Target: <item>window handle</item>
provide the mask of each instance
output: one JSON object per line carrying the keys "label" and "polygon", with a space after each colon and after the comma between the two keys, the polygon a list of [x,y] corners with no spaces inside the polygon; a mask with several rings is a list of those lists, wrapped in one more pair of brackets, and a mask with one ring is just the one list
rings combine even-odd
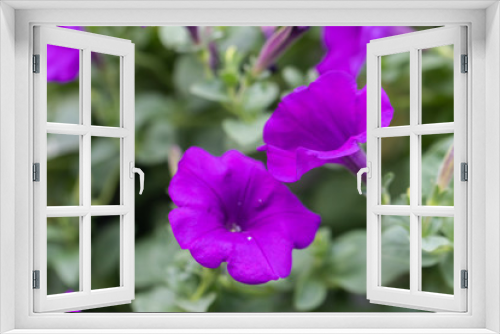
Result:
{"label": "window handle", "polygon": [[371,162],[367,162],[367,167],[360,169],[357,174],[357,189],[360,195],[362,194],[361,186],[362,180],[362,174],[365,173],[367,174],[367,178],[371,178]]}
{"label": "window handle", "polygon": [[139,168],[135,168],[133,162],[130,162],[129,166],[130,170],[130,178],[133,179],[134,179],[134,173],[135,173],[139,174],[140,180],[140,189],[139,193],[141,196],[144,189],[144,172]]}

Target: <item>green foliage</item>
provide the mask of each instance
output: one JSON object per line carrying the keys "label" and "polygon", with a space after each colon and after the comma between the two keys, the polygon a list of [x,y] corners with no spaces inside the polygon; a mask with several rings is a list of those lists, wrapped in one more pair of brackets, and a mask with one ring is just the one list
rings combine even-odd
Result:
{"label": "green foliage", "polygon": [[[306,85],[318,76],[314,68],[324,54],[319,27],[313,27],[279,59],[275,70],[254,75],[251,69],[265,40],[259,27],[216,27],[200,29],[201,42],[195,45],[184,27],[90,27],[88,31],[132,40],[136,46],[136,163],[146,174],[145,193],[136,197],[136,299],[129,305],[105,308],[101,311],[172,312],[196,312],[395,311],[399,309],[370,304],[366,299],[366,198],[357,194],[355,177],[342,167],[334,166],[312,170],[290,188],[308,208],[322,215],[322,224],[313,243],[306,249],[294,250],[292,272],[288,278],[256,286],[238,283],[229,276],[224,265],[216,269],[204,268],[194,261],[189,252],[180,248],[169,226],[167,214],[173,205],[166,191],[171,178],[167,164],[171,147],[177,146],[184,150],[192,146],[200,146],[217,155],[229,149],[237,149],[265,162],[265,156],[254,149],[262,143],[262,128],[282,97],[299,86]],[[426,291],[451,292],[453,287],[453,218],[423,217],[422,222],[422,244],[423,286]],[[47,226],[49,292],[62,293],[68,289],[79,290],[79,240],[78,223],[62,218]],[[79,201],[78,160],[78,140],[49,138],[48,174],[49,182],[48,205],[77,205]],[[448,137],[422,140],[422,201],[431,205],[453,205],[453,182],[438,188],[439,170],[453,141]],[[386,217],[382,232],[384,269],[382,283],[392,285],[407,277],[409,265],[409,232],[407,224],[399,217]],[[118,258],[120,246],[115,234],[119,232],[108,217],[92,225],[92,236],[96,251],[92,258],[92,280],[99,286],[118,285]],[[96,141],[92,154],[93,204],[103,205],[119,203],[119,169],[112,163],[119,158],[118,147],[109,140]],[[48,84],[48,121],[78,123],[78,81],[70,84]],[[98,69],[104,79],[92,87],[93,118],[102,123],[115,121],[119,96],[109,88],[106,81],[116,75],[111,63],[104,61]],[[410,104],[403,90],[408,87],[407,62],[401,57],[390,64],[383,64],[388,85],[384,87],[393,104],[405,109]],[[431,120],[438,121],[449,116],[450,111],[444,108],[454,93],[437,85],[425,87],[425,107],[440,116],[429,116]],[[409,195],[396,172],[383,175],[382,204],[407,204]],[[449,77],[439,70],[449,57],[445,50],[429,51],[429,62],[424,72],[428,81],[445,82]],[[208,42],[215,42],[220,63],[214,69],[209,62]],[[390,162],[396,164],[399,157],[391,156]],[[404,115],[395,115],[395,119],[404,119]],[[365,86],[361,76],[358,84]]]}

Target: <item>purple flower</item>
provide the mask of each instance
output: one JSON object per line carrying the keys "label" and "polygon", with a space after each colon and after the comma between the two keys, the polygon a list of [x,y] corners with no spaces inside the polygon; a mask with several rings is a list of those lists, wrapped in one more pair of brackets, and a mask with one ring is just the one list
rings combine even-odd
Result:
{"label": "purple flower", "polygon": [[210,67],[214,73],[216,72],[220,65],[220,61],[217,46],[215,42],[216,41],[210,41],[208,44],[209,57],[208,62]]}
{"label": "purple flower", "polygon": [[261,50],[257,60],[253,69],[254,73],[258,74],[273,65],[278,58],[284,53],[284,51],[310,28],[306,26],[286,26],[288,27],[283,27],[272,34],[272,36],[268,38]]}
{"label": "purple flower", "polygon": [[320,224],[320,216],[308,210],[286,186],[274,179],[261,162],[252,159],[234,150],[226,152],[222,157],[215,157],[200,148],[194,147],[187,150],[180,162],[178,171],[173,178],[169,187],[169,193],[173,201],[178,207],[170,212],[169,217],[173,232],[182,249],[189,249],[195,260],[202,265],[209,268],[216,268],[223,262],[227,262],[227,271],[237,281],[248,284],[259,284],[286,277],[290,274],[292,262],[292,248],[302,249],[310,245]]}
{"label": "purple flower", "polygon": [[275,31],[277,27],[275,26],[261,26],[261,30],[263,34],[266,39],[269,39]]}
{"label": "purple flower", "polygon": [[199,32],[199,28],[196,26],[186,26],[187,29],[192,39],[195,44],[200,44],[201,41]]}
{"label": "purple flower", "polygon": [[[47,45],[47,81],[53,82],[66,83],[75,80],[79,73],[79,64],[80,60],[79,57],[80,51],[77,49],[68,48],[54,45]],[[61,26],[61,28],[65,28],[83,31],[83,27],[73,26]]]}
{"label": "purple flower", "polygon": [[330,26],[324,27],[323,34],[323,39],[327,52],[323,59],[317,66],[317,70],[321,74],[331,70],[340,70],[348,72],[354,76],[358,75],[366,59],[366,45],[370,40],[407,33],[413,31],[410,27],[396,26]]}
{"label": "purple flower", "polygon": [[[328,163],[335,163],[343,165],[354,173],[366,166],[366,157],[364,152],[358,144],[366,142],[366,87],[357,91],[355,78],[347,73],[340,71],[331,71],[321,76],[307,87],[300,87],[290,94],[284,97],[273,114],[264,127],[264,145],[257,150],[267,151],[269,172],[276,178],[284,182],[295,182],[304,174],[310,170]],[[382,126],[388,126],[392,118],[393,110],[386,93],[382,90]]]}

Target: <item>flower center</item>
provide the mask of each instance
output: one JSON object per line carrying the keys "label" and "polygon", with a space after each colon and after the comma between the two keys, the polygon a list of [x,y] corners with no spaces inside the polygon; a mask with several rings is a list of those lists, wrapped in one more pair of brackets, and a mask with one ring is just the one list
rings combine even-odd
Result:
{"label": "flower center", "polygon": [[242,230],[242,228],[237,223],[233,222],[234,223],[230,223],[227,229],[231,232],[241,232]]}

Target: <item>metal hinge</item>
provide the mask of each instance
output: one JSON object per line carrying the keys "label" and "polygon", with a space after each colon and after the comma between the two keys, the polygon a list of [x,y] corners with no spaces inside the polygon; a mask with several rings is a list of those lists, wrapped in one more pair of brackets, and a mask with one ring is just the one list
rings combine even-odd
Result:
{"label": "metal hinge", "polygon": [[33,73],[40,73],[40,55],[36,54],[34,54],[33,57]]}
{"label": "metal hinge", "polygon": [[468,271],[466,270],[461,270],[461,288],[463,289],[467,289],[468,287]]}
{"label": "metal hinge", "polygon": [[33,289],[39,289],[40,287],[40,271],[38,270],[34,270],[32,279],[33,281],[32,285]]}
{"label": "metal hinge", "polygon": [[461,163],[461,181],[468,181],[468,164],[466,163]]}
{"label": "metal hinge", "polygon": [[35,182],[39,182],[40,180],[40,164],[38,163],[34,163],[33,166],[33,172],[32,170],[33,175],[32,180]]}
{"label": "metal hinge", "polygon": [[468,73],[468,56],[464,54],[462,54],[461,57],[461,73]]}

